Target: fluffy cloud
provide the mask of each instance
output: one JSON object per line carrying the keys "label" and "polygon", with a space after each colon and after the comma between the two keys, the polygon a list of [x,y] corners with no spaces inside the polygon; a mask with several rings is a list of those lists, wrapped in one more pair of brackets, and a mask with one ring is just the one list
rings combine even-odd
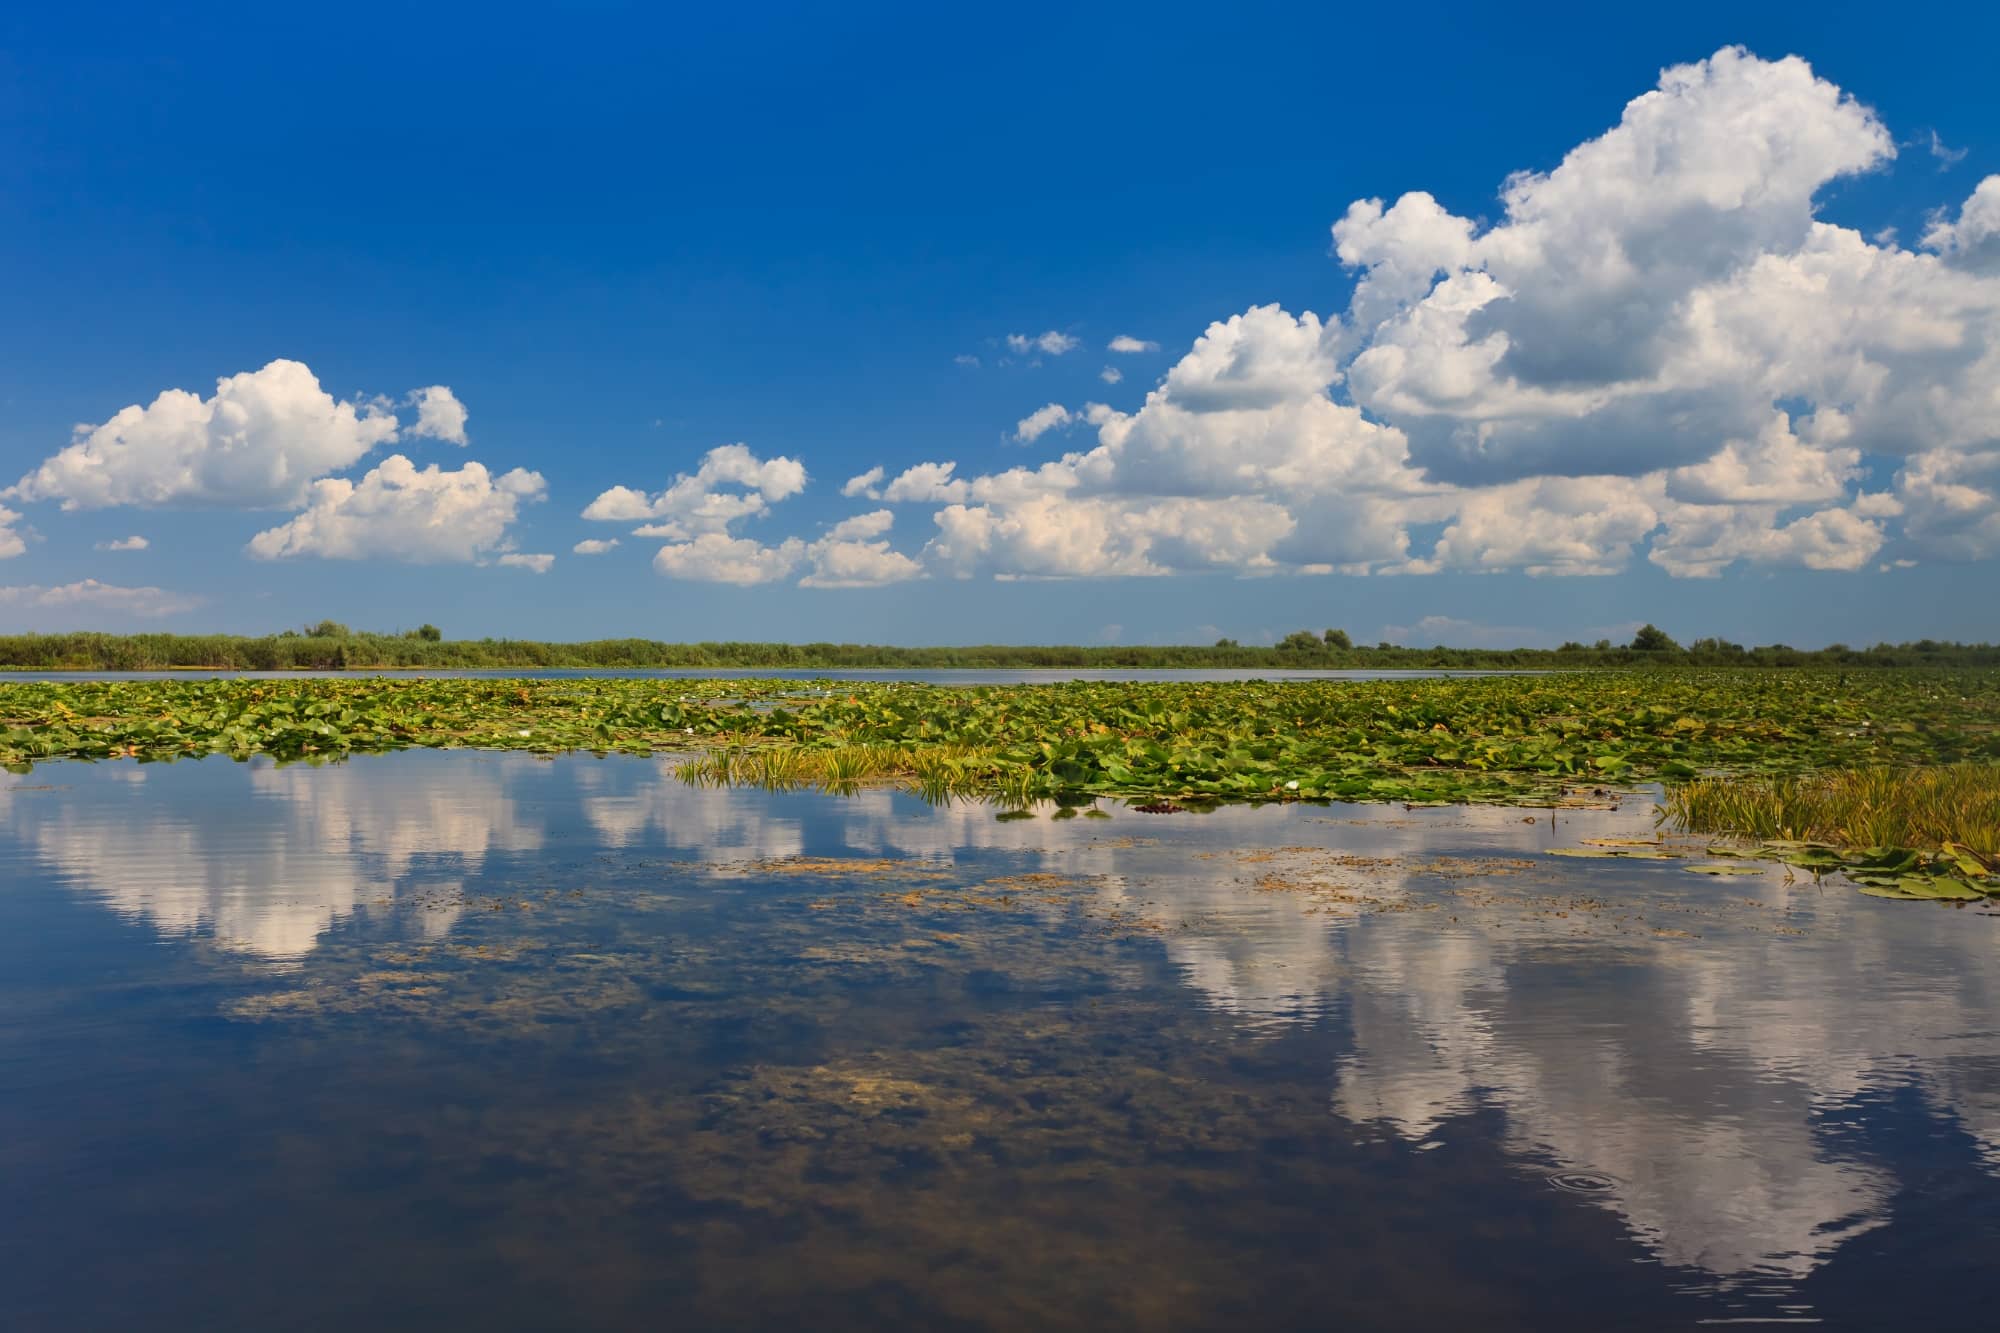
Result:
{"label": "fluffy cloud", "polygon": [[508,530],[523,503],[542,499],[546,489],[541,475],[519,468],[495,477],[475,461],[452,472],[433,464],[420,470],[403,455],[391,455],[356,482],[336,477],[313,484],[303,511],[286,523],[255,535],[247,551],[259,560],[309,556],[340,559],[388,558],[421,563],[478,561],[505,552],[510,544]]}
{"label": "fluffy cloud", "polygon": [[1114,366],[1106,365],[1099,371],[1099,377],[1105,384],[1114,385],[1120,383],[1123,378],[1123,372]]}
{"label": "fluffy cloud", "polygon": [[[1647,472],[1667,463],[1697,463],[1727,438],[1752,436],[1777,398],[1812,395],[1815,366],[1786,362],[1784,346],[1745,359],[1738,341],[1758,333],[1782,341],[1802,329],[1773,323],[1767,302],[1753,300],[1740,323],[1723,297],[1737,286],[1767,287],[1783,280],[1782,266],[1829,243],[1814,215],[1814,197],[1828,182],[1881,165],[1895,150],[1880,120],[1794,58],[1770,63],[1729,48],[1706,61],[1666,70],[1657,89],[1632,101],[1617,127],[1571,151],[1551,173],[1519,173],[1503,189],[1504,219],[1481,234],[1423,194],[1406,196],[1386,212],[1375,200],[1357,204],[1334,228],[1337,253],[1361,272],[1352,312],[1354,335],[1365,344],[1347,370],[1355,401],[1407,430],[1418,462],[1452,480],[1504,479],[1536,472]],[[1877,340],[1864,325],[1843,328],[1855,351]]]}
{"label": "fluffy cloud", "polygon": [[1039,353],[1055,356],[1064,355],[1082,346],[1079,339],[1059,331],[1051,330],[1038,335],[1008,334],[1005,340],[1009,349],[1019,355]]}
{"label": "fluffy cloud", "polygon": [[865,497],[875,498],[879,496],[879,488],[886,474],[885,469],[878,465],[849,479],[842,487],[841,494],[848,498]]}
{"label": "fluffy cloud", "polygon": [[0,607],[18,607],[43,612],[103,611],[118,616],[161,617],[177,614],[200,605],[200,599],[153,587],[124,587],[103,583],[94,578],[64,585],[0,587]]}
{"label": "fluffy cloud", "polygon": [[1773,412],[1754,441],[1731,440],[1704,462],[1676,469],[1667,474],[1667,491],[1676,499],[1710,504],[1753,503],[1804,504],[1839,500],[1859,471],[1860,450],[1842,447],[1813,447],[1794,434],[1784,413]]}
{"label": "fluffy cloud", "polygon": [[1473,492],[1458,503],[1455,515],[1438,540],[1430,567],[1482,571],[1519,570],[1533,575],[1600,575],[1616,573],[1627,564],[1634,546],[1658,525],[1658,487],[1611,476],[1586,478],[1540,478]]}
{"label": "fluffy cloud", "polygon": [[807,566],[799,586],[823,588],[853,588],[881,586],[923,576],[922,564],[892,549],[884,536],[893,524],[893,512],[883,509],[850,517],[834,525],[821,539],[808,543],[793,537],[773,546],[716,532],[664,547],[655,555],[654,568],[664,576],[687,580],[750,585],[782,581],[802,565]]}
{"label": "fluffy cloud", "polygon": [[611,539],[586,539],[578,541],[572,548],[573,555],[598,555],[607,553],[621,544],[617,538]]}
{"label": "fluffy cloud", "polygon": [[77,426],[74,441],[21,479],[9,494],[25,500],[60,500],[64,509],[91,509],[117,505],[279,508],[296,503],[315,479],[349,466],[399,434],[396,417],[376,402],[334,400],[305,365],[281,358],[258,370],[220,378],[211,398],[178,389],[162,392],[148,406],[130,405],[100,425]]}
{"label": "fluffy cloud", "polygon": [[1061,404],[1049,403],[1020,420],[1016,425],[1015,438],[1023,442],[1032,442],[1050,430],[1067,426],[1079,419]]}
{"label": "fluffy cloud", "polygon": [[1116,498],[1071,498],[1045,493],[1005,504],[949,505],[934,516],[938,532],[926,552],[944,571],[963,577],[985,572],[1004,577],[1052,578],[1162,575],[1180,570],[1214,568],[1255,570],[1272,566],[1268,548],[1290,533],[1294,522],[1280,505],[1247,498],[1139,501]]}
{"label": "fluffy cloud", "polygon": [[967,482],[953,477],[955,464],[951,462],[925,462],[910,467],[893,479],[878,493],[869,493],[868,498],[884,500],[894,503],[924,502],[947,503],[964,498],[970,488]]}
{"label": "fluffy cloud", "polygon": [[409,397],[418,410],[418,419],[407,431],[412,436],[436,438],[462,447],[469,443],[465,428],[469,415],[467,410],[449,387],[438,385],[415,390]]}
{"label": "fluffy cloud", "polygon": [[[1839,570],[1861,568],[1888,539],[1883,498],[1848,496],[1870,457],[1904,461],[1899,476],[1907,533],[1935,557],[1984,558],[2000,520],[1986,457],[2000,433],[2000,181],[1984,180],[1955,217],[1936,217],[1918,254],[1817,220],[1813,201],[1829,182],[1883,165],[1895,148],[1879,118],[1795,59],[1767,62],[1730,48],[1705,61],[1666,70],[1657,89],[1631,102],[1617,127],[1570,152],[1552,173],[1515,176],[1503,192],[1504,220],[1482,233],[1423,195],[1357,203],[1334,229],[1338,255],[1359,274],[1344,339],[1356,349],[1345,371],[1353,400],[1409,436],[1412,460],[1436,478],[1475,486],[1521,476],[1630,476],[1659,511],[1653,562],[1681,576],[1711,576],[1733,560]],[[1629,499],[1594,537],[1561,510],[1522,509],[1522,526],[1585,542],[1604,557],[1566,562],[1581,571],[1622,564],[1639,501]]]}
{"label": "fluffy cloud", "polygon": [[828,588],[852,588],[882,586],[923,576],[922,564],[891,548],[885,537],[893,523],[893,512],[883,509],[848,518],[834,525],[823,539],[808,546],[805,551],[813,567],[800,581],[801,586]]}
{"label": "fluffy cloud", "polygon": [[662,576],[693,581],[751,585],[776,581],[789,575],[802,558],[804,543],[794,538],[770,548],[752,539],[732,537],[723,532],[707,532],[684,542],[664,546],[654,555],[654,567]]}
{"label": "fluffy cloud", "polygon": [[882,537],[893,526],[894,516],[892,510],[880,509],[849,517],[839,522],[827,531],[827,539],[836,542],[869,541]]}
{"label": "fluffy cloud", "polygon": [[[1333,226],[1336,255],[1356,279],[1344,318],[1258,306],[1210,325],[1134,413],[1088,408],[1097,443],[1037,467],[976,474],[937,460],[883,485],[880,471],[856,480],[870,497],[940,505],[926,559],[942,572],[1044,577],[1151,574],[1185,569],[1320,572],[1516,571],[1549,576],[1613,574],[1642,556],[1677,577],[1710,577],[1733,565],[1860,570],[1897,540],[1934,559],[1987,559],[2000,551],[2000,176],[1934,220],[1919,251],[1820,221],[1815,202],[1830,183],[1885,166],[1896,146],[1878,116],[1794,58],[1766,61],[1732,48],[1667,71],[1603,133],[1571,150],[1553,170],[1509,176],[1492,226],[1453,213],[1427,193],[1355,202]],[[1053,403],[1016,426],[1029,439],[1075,419]],[[1869,478],[1894,474],[1894,493],[1866,493]]]}
{"label": "fluffy cloud", "polygon": [[141,535],[134,535],[123,538],[94,543],[94,549],[109,552],[131,552],[147,550],[150,544],[147,538]]}
{"label": "fluffy cloud", "polygon": [[684,540],[700,535],[724,533],[736,520],[760,513],[805,489],[808,474],[797,460],[782,456],[760,461],[744,444],[730,444],[708,450],[695,472],[678,474],[666,490],[652,495],[619,485],[600,493],[582,512],[583,518],[601,521],[663,520],[638,533]]}
{"label": "fluffy cloud", "polygon": [[1196,413],[1254,410],[1320,397],[1338,376],[1336,325],[1325,325],[1309,311],[1296,319],[1274,305],[1257,307],[1210,327],[1166,375],[1165,392],[1176,406]]}
{"label": "fluffy cloud", "polygon": [[553,554],[545,553],[530,554],[526,553],[505,553],[496,557],[494,563],[500,566],[527,569],[536,574],[546,573],[553,565],[555,558]]}
{"label": "fluffy cloud", "polygon": [[26,551],[26,543],[22,536],[14,530],[13,524],[19,522],[22,517],[19,513],[0,505],[0,559],[17,557]]}
{"label": "fluffy cloud", "polygon": [[1830,508],[1780,524],[1775,506],[1683,506],[1674,513],[1666,531],[1654,543],[1648,559],[1678,577],[1717,577],[1734,561],[1850,572],[1864,568],[1885,543],[1881,525],[1845,508]]}
{"label": "fluffy cloud", "polygon": [[1357,409],[1331,401],[1327,388],[1335,372],[1326,329],[1315,316],[1294,317],[1275,307],[1260,307],[1212,326],[1133,415],[1091,403],[1081,417],[1097,429],[1098,445],[1036,467],[959,479],[951,461],[917,465],[882,490],[882,498],[941,502],[927,556],[943,573],[1038,577],[1157,575],[1182,570],[1350,569],[1407,559],[1401,523],[1378,518],[1377,509],[1420,512],[1434,490],[1407,468],[1401,434],[1367,421]]}
{"label": "fluffy cloud", "polygon": [[2000,556],[2000,444],[1977,450],[1934,449],[1912,457],[1897,477],[1897,496],[1905,515],[1905,532],[1919,550],[1937,559],[1975,561]]}
{"label": "fluffy cloud", "polygon": [[[1918,248],[1821,221],[1816,206],[1831,185],[1890,164],[1896,144],[1878,115],[1792,57],[1768,62],[1733,48],[1673,69],[1551,168],[1507,176],[1494,209],[1455,212],[1424,191],[1353,202],[1332,225],[1335,255],[1355,281],[1344,311],[1331,316],[1260,305],[1212,322],[1132,411],[1048,404],[1014,426],[1024,442],[1067,427],[1080,447],[1038,464],[983,472],[944,458],[849,477],[843,496],[933,508],[920,560],[889,546],[890,509],[855,516],[814,539],[750,540],[738,525],[805,488],[803,465],[723,445],[658,493],[613,486],[583,512],[665,541],[654,565],[669,577],[751,584],[796,577],[809,586],[864,586],[933,573],[1003,577],[1147,576],[1184,571],[1331,573],[1523,572],[1547,577],[1606,575],[1646,561],[1676,577],[1712,577],[1734,566],[1854,571],[1879,561],[2000,557],[2000,176],[1933,217]],[[434,535],[416,514],[457,476],[392,458],[358,483],[320,480],[396,437],[396,420],[379,404],[334,402],[301,365],[280,362],[221,382],[213,399],[173,393],[90,428],[10,492],[75,507],[120,503],[286,503],[313,491],[305,513],[253,541],[254,554],[404,552],[407,558],[497,559],[514,514]],[[464,406],[439,385],[415,393],[412,434],[463,442]],[[1062,356],[1083,344],[1052,329],[1004,339],[1010,356]],[[483,515],[508,493],[481,470],[467,507]],[[1157,351],[1156,344],[1123,333],[1106,344],[1114,355]],[[0,510],[0,556],[21,547]]]}
{"label": "fluffy cloud", "polygon": [[2000,273],[2000,176],[1989,176],[1980,182],[1973,194],[1962,206],[1956,221],[1949,221],[1941,214],[1933,218],[1923,237],[1924,246],[1937,252],[1955,266],[1984,274]]}

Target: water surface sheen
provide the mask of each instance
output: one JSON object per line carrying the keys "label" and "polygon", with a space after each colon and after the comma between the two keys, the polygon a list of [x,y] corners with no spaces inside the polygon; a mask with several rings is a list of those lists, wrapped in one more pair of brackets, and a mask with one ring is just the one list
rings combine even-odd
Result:
{"label": "water surface sheen", "polygon": [[1784,872],[1711,880],[1677,864],[1547,857],[1580,839],[1648,836],[1650,801],[1585,812],[1291,805],[1197,815],[1015,818],[878,791],[849,798],[686,788],[664,761],[409,751],[320,768],[227,763],[46,765],[0,789],[0,1320],[13,1329],[192,1328],[1689,1328],[1705,1321],[1810,1322],[1833,1328],[1985,1327],[2000,1204],[2000,922],[1984,911],[1878,901]]}

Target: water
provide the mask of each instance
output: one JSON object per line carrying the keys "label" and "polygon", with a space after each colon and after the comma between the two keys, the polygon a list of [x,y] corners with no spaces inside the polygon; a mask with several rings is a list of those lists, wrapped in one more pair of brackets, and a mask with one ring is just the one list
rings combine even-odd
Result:
{"label": "water", "polygon": [[1447,669],[1363,670],[1064,668],[1032,669],[836,669],[793,667],[789,668],[587,669],[492,668],[488,669],[384,669],[260,671],[174,670],[134,671],[5,671],[0,681],[87,682],[91,681],[334,678],[373,677],[396,679],[649,679],[672,680],[754,679],[808,679],[935,684],[945,686],[1052,684],[1072,681],[1221,683],[1257,680],[1394,680],[1547,674],[1538,670]]}
{"label": "water", "polygon": [[1709,1320],[1985,1328],[2000,1194],[2000,923],[1985,911],[1883,902],[1784,873],[1710,880],[1675,865],[1545,857],[1548,847],[1651,832],[1649,801],[1579,812],[1288,806],[1190,815],[1010,819],[880,791],[847,799],[684,788],[660,761],[411,751],[318,768],[235,763],[48,765],[0,790],[0,1296],[7,1328],[1537,1328],[1688,1328]]}

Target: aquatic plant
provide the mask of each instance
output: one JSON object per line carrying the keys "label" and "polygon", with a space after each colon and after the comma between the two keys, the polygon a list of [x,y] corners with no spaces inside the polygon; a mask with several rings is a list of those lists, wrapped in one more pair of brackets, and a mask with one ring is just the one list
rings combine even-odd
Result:
{"label": "aquatic plant", "polygon": [[321,762],[356,752],[416,747],[699,754],[686,768],[690,780],[842,789],[877,780],[903,783],[935,797],[973,793],[1019,802],[1070,795],[1173,799],[1184,804],[1248,800],[1553,801],[1565,786],[1687,780],[1706,773],[1795,774],[1831,769],[2000,762],[2000,673],[1989,671],[1769,671],[1658,670],[1386,681],[1071,683],[977,688],[819,681],[320,679],[0,683],[0,761],[16,771],[53,758],[163,760],[212,754]]}
{"label": "aquatic plant", "polygon": [[1722,776],[1697,779],[1669,787],[1662,806],[1666,819],[1683,831],[1760,839],[1824,843],[1844,847],[1938,847],[1954,844],[1990,860],[2000,857],[2000,765],[1963,764],[1899,769],[1882,767],[1774,777]]}
{"label": "aquatic plant", "polygon": [[701,755],[677,765],[676,775],[691,784],[706,786],[753,786],[770,790],[817,789],[846,794],[869,784],[907,781],[943,799],[956,795],[969,795],[984,788],[984,769],[976,752],[961,747],[935,746],[920,749],[884,744],[861,744],[819,748],[782,744],[735,745]]}
{"label": "aquatic plant", "polygon": [[2000,894],[2000,764],[1961,764],[1952,766],[1843,770],[1788,776],[1713,776],[1677,784],[1667,791],[1661,809],[1662,820],[1680,831],[1752,840],[1748,854],[1766,855],[1815,870],[1841,869],[1867,893],[1885,897],[1971,900]]}

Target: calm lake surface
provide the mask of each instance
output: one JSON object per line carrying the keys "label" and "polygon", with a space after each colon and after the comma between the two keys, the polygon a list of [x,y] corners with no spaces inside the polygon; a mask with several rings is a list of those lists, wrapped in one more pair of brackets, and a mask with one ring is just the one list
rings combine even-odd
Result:
{"label": "calm lake surface", "polygon": [[1714,880],[1675,864],[1549,857],[1584,838],[1649,836],[1650,801],[1584,812],[1288,805],[1197,815],[1011,818],[880,791],[848,798],[687,788],[667,761],[409,751],[330,766],[55,764],[0,781],[0,1316],[7,1329],[1096,1328],[1687,1328],[1714,1321],[1988,1328],[2000,1209],[2000,925],[1989,911],[1880,901],[1783,871]]}

